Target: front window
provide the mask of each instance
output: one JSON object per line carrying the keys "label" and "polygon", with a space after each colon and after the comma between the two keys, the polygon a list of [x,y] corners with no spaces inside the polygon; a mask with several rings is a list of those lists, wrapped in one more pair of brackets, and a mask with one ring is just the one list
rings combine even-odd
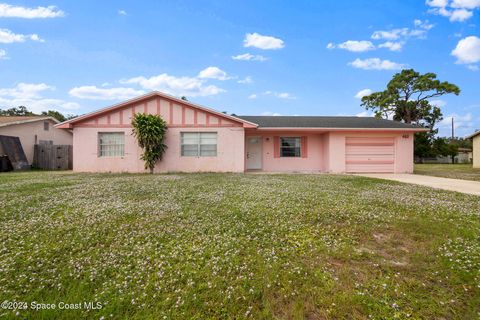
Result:
{"label": "front window", "polygon": [[217,132],[182,132],[181,135],[181,156],[217,156]]}
{"label": "front window", "polygon": [[299,137],[281,137],[280,140],[280,156],[283,157],[301,157],[301,138]]}
{"label": "front window", "polygon": [[44,129],[45,131],[49,131],[49,122],[46,121],[42,124],[44,124]]}
{"label": "front window", "polygon": [[98,134],[99,140],[99,151],[98,153],[99,157],[120,157],[124,156],[124,132],[105,132]]}

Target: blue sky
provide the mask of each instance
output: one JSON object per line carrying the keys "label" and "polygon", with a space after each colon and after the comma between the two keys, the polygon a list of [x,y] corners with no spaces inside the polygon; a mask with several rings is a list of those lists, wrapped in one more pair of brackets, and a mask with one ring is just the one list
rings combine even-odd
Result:
{"label": "blue sky", "polygon": [[440,128],[441,134],[448,135],[450,116],[455,116],[459,137],[480,129],[480,0],[376,1],[67,1],[0,1],[0,107],[11,107],[24,104],[35,111],[55,109],[65,113],[82,114],[152,90],[159,90],[178,96],[185,95],[190,100],[218,110],[236,114],[327,115],[366,115],[358,97],[363,93],[382,90],[395,72],[408,67],[424,72],[435,72],[439,78],[457,84],[462,90],[460,96],[444,96],[434,103],[441,106],[445,119]]}

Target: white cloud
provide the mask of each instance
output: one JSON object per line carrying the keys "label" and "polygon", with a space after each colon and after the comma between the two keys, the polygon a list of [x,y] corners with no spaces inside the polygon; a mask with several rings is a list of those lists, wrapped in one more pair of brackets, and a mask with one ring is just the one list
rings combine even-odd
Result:
{"label": "white cloud", "polygon": [[480,8],[480,0],[455,0],[451,1],[447,0],[433,0],[431,1],[427,0],[426,4],[432,8],[427,12],[434,14],[443,16],[448,17],[450,21],[455,22],[461,22],[465,21],[469,19],[473,16],[473,11]]}
{"label": "white cloud", "polygon": [[435,7],[444,7],[448,4],[448,0],[427,0],[426,3],[428,6]]}
{"label": "white cloud", "polygon": [[255,55],[248,53],[244,53],[246,54],[240,54],[232,57],[233,60],[253,61],[265,61],[269,59],[261,55]]}
{"label": "white cloud", "polygon": [[419,19],[415,19],[414,22],[415,27],[425,29],[425,30],[429,30],[433,28],[435,26],[432,24],[430,24],[428,20],[425,20],[423,21]]}
{"label": "white cloud", "polygon": [[253,79],[249,76],[248,76],[243,79],[238,80],[237,82],[241,84],[248,84],[253,83]]}
{"label": "white cloud", "polygon": [[44,83],[32,84],[34,83],[20,83],[12,88],[0,88],[0,106],[7,108],[21,106],[25,106],[30,110],[37,113],[48,110],[57,110],[59,109],[72,110],[81,108],[79,104],[58,99],[45,98],[41,95],[46,91],[53,91],[55,88]]}
{"label": "white cloud", "polygon": [[266,111],[264,112],[263,112],[259,115],[264,116],[281,116],[282,114],[275,112]]}
{"label": "white cloud", "polygon": [[199,78],[207,79],[226,80],[231,78],[229,77],[228,77],[226,72],[218,68],[219,67],[210,66],[201,71],[198,75]]}
{"label": "white cloud", "polygon": [[342,49],[353,52],[363,52],[372,50],[376,49],[372,42],[368,41],[363,41],[349,40],[344,42],[336,45],[330,42],[327,46],[328,49],[333,49],[335,48]]}
{"label": "white cloud", "polygon": [[380,48],[386,48],[390,50],[391,51],[399,51],[402,49],[403,43],[401,42],[396,42],[388,41],[383,43],[378,46]]}
{"label": "white cloud", "polygon": [[447,102],[443,100],[439,99],[435,100],[430,101],[430,104],[438,107],[443,107],[447,105]]}
{"label": "white cloud", "polygon": [[252,94],[248,96],[248,99],[256,99],[257,98],[257,94]]}
{"label": "white cloud", "polygon": [[453,10],[451,13],[450,17],[450,21],[454,22],[457,21],[462,22],[472,17],[473,15],[474,14],[470,11],[465,9],[459,9],[457,10]]}
{"label": "white cloud", "polygon": [[7,29],[0,29],[0,43],[8,43],[21,42],[25,42],[26,40],[30,40],[35,41],[44,42],[44,40],[40,39],[38,35],[36,34],[27,35],[21,34],[16,34],[11,31]]}
{"label": "white cloud", "polygon": [[457,8],[472,9],[480,8],[480,0],[453,0],[451,4],[452,9],[453,8]]}
{"label": "white cloud", "polygon": [[39,98],[41,92],[48,90],[54,90],[55,88],[44,83],[33,84],[29,83],[19,83],[13,88],[0,88],[0,96],[4,97],[23,98]]}
{"label": "white cloud", "polygon": [[360,99],[371,94],[372,92],[372,90],[367,88],[367,89],[360,90],[355,96],[355,98]]}
{"label": "white cloud", "polygon": [[[466,134],[474,131],[475,127],[475,120],[471,113],[469,113],[462,115],[455,113],[447,115],[443,119],[443,120],[438,123],[439,133],[445,135],[451,135],[452,117],[454,121],[454,126],[455,130],[457,130]],[[459,132],[455,132],[457,137],[463,135],[457,133]]]}
{"label": "white cloud", "polygon": [[62,17],[65,15],[63,11],[58,9],[54,6],[42,7],[40,6],[36,8],[29,8],[18,6],[14,6],[4,3],[0,3],[0,17],[19,18],[33,19],[38,18],[49,18]]}
{"label": "white cloud", "polygon": [[427,31],[422,29],[415,29],[411,30],[411,29],[404,27],[406,28],[400,28],[389,30],[385,30],[375,31],[371,36],[372,39],[378,40],[382,39],[389,40],[396,40],[402,38],[407,38],[411,37],[420,38],[424,38],[426,35]]}
{"label": "white cloud", "polygon": [[459,41],[455,49],[450,53],[457,58],[457,63],[462,64],[474,64],[480,61],[480,38],[473,36],[469,36],[465,38],[460,40]]}
{"label": "white cloud", "polygon": [[361,112],[356,114],[355,116],[360,117],[373,117],[374,115],[374,114],[368,111],[363,111]]}
{"label": "white cloud", "polygon": [[265,91],[264,94],[265,95],[269,95],[282,99],[295,99],[297,98],[293,96],[289,93],[285,92]]}
{"label": "white cloud", "polygon": [[172,95],[183,96],[183,95],[192,97],[199,96],[206,96],[215,95],[225,91],[225,90],[213,85],[205,85],[205,79],[201,79],[196,77],[185,77],[187,76],[180,77],[172,76],[165,73],[159,75],[150,77],[149,78],[141,76],[119,81],[120,83],[127,84],[137,84],[144,89],[161,91]]}
{"label": "white cloud", "polygon": [[117,11],[118,15],[121,15],[126,16],[127,14],[128,13],[124,10],[119,10]]}
{"label": "white cloud", "polygon": [[270,49],[280,49],[284,47],[284,41],[278,38],[276,38],[272,36],[267,36],[261,35],[257,33],[247,33],[244,40],[244,47],[255,47],[261,49],[269,50]]}
{"label": "white cloud", "polygon": [[70,90],[69,94],[74,97],[83,99],[104,100],[124,100],[132,98],[141,95],[146,92],[142,90],[136,90],[132,88],[119,87],[113,88],[99,88],[95,86],[81,86],[79,87],[75,87]]}
{"label": "white cloud", "polygon": [[467,68],[472,71],[479,71],[480,69],[478,65],[468,65]]}
{"label": "white cloud", "polygon": [[398,70],[403,68],[405,66],[402,64],[397,63],[387,60],[382,60],[378,58],[370,58],[362,60],[358,58],[348,64],[352,66],[352,67],[367,70]]}
{"label": "white cloud", "polygon": [[7,55],[7,54],[6,50],[2,49],[0,49],[0,60],[5,60],[9,59]]}

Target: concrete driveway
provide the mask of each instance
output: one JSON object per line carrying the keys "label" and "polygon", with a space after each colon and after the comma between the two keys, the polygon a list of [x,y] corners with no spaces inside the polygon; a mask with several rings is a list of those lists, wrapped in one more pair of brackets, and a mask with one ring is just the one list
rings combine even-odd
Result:
{"label": "concrete driveway", "polygon": [[446,178],[429,176],[413,174],[382,174],[358,174],[357,175],[366,177],[383,179],[396,181],[420,185],[440,189],[459,192],[469,194],[476,195],[480,196],[480,182],[474,181],[455,179]]}

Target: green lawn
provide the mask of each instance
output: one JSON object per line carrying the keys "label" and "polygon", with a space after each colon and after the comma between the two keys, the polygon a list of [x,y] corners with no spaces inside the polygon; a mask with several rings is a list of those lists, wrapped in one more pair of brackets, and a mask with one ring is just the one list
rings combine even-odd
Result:
{"label": "green lawn", "polygon": [[[25,319],[220,319],[272,319],[477,319],[480,314],[480,197],[373,179],[343,175],[261,175],[221,174],[119,175],[31,172],[0,174],[0,300],[33,303],[56,303],[55,310],[0,310],[0,318]],[[102,309],[58,310],[59,303],[81,303],[85,302],[101,303]]]}
{"label": "green lawn", "polygon": [[418,174],[442,177],[448,178],[470,180],[476,181],[480,181],[480,169],[472,168],[472,164],[415,164],[414,173]]}

